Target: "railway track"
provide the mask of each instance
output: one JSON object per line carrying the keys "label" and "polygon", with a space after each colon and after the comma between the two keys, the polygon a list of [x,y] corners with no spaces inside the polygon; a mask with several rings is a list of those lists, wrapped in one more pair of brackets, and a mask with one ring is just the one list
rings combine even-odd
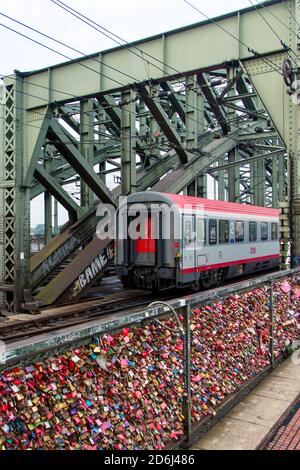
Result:
{"label": "railway track", "polygon": [[109,315],[123,311],[133,311],[141,306],[145,306],[154,300],[167,300],[174,298],[174,294],[164,295],[161,294],[154,298],[152,292],[144,291],[127,291],[122,293],[111,294],[102,299],[93,300],[54,308],[40,311],[41,313],[28,320],[16,320],[10,323],[0,325],[0,340],[7,344],[39,334],[45,333],[80,324],[100,316]]}
{"label": "railway track", "polygon": [[[52,308],[42,309],[40,313],[35,315],[31,318],[21,319],[17,317],[6,322],[0,326],[0,340],[7,344],[27,338],[84,323],[89,320],[122,312],[132,312],[140,307],[145,306],[154,301],[160,300],[167,301],[178,297],[179,291],[167,289],[154,296],[153,292],[137,290],[124,290],[111,294],[106,295],[102,298],[83,301],[79,303],[64,305]],[[237,284],[243,280],[258,278],[261,276],[253,275],[237,279],[235,282],[229,281],[223,285],[230,285]],[[192,293],[186,288],[180,291],[180,298]]]}

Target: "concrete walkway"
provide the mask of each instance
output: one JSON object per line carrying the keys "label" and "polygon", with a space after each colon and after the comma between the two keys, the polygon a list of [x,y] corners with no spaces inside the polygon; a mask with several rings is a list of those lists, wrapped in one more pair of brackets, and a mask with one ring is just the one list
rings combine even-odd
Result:
{"label": "concrete walkway", "polygon": [[210,431],[191,448],[194,450],[254,450],[273,427],[296,398],[300,391],[300,364],[294,363],[291,356],[276,369],[272,373],[267,379],[256,388],[240,403],[230,412]]}

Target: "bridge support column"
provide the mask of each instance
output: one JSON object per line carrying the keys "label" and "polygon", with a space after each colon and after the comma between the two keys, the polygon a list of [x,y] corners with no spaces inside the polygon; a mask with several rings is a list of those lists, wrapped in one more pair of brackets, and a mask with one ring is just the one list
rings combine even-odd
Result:
{"label": "bridge support column", "polygon": [[[185,140],[187,149],[196,150],[198,149],[198,138],[204,131],[204,100],[197,81],[197,76],[186,77],[186,91],[185,114]],[[187,194],[191,196],[198,196],[198,188],[199,178],[196,178],[187,188]]]}
{"label": "bridge support column", "polygon": [[136,130],[136,93],[132,90],[127,90],[121,94],[122,107],[121,118],[121,148],[122,146],[121,155],[121,181],[122,195],[128,195],[136,191],[136,136],[135,138]]}
{"label": "bridge support column", "polygon": [[22,80],[18,77],[6,87],[4,100],[0,107],[0,184],[0,202],[1,212],[0,217],[1,221],[0,226],[0,304],[3,309],[16,312],[20,310],[23,296],[23,289],[29,282],[30,238],[30,195],[29,188],[23,186],[23,178],[27,169],[26,152],[27,148],[23,142],[23,132],[35,132],[26,128],[27,114],[23,109]]}
{"label": "bridge support column", "polygon": [[[80,149],[81,153],[86,160],[88,164],[92,165],[94,160],[94,147],[93,143],[94,139],[94,130],[93,123],[94,119],[93,114],[93,100],[91,99],[80,103]],[[81,206],[87,209],[87,210],[93,206],[94,201],[94,197],[93,192],[89,186],[81,178]]]}

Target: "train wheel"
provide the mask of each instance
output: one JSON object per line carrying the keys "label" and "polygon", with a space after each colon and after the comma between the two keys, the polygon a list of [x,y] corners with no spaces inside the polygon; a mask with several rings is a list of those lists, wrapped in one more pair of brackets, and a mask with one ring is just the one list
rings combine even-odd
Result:
{"label": "train wheel", "polygon": [[193,293],[194,292],[199,292],[199,291],[201,288],[200,281],[197,283],[196,281],[192,286]]}
{"label": "train wheel", "polygon": [[212,287],[214,283],[213,281],[213,277],[210,275],[208,276],[206,276],[200,279],[200,286],[204,289],[208,289]]}

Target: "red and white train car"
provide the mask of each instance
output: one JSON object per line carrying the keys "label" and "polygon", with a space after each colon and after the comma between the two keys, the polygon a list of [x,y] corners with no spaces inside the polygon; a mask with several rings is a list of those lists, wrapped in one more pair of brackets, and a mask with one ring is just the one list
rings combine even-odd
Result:
{"label": "red and white train car", "polygon": [[202,287],[206,288],[221,283],[225,280],[247,274],[279,267],[279,210],[255,206],[204,199],[165,193],[148,192],[134,193],[119,208],[117,222],[117,250],[116,261],[117,271],[125,286],[158,289],[169,287],[183,287],[190,285],[197,289]]}

